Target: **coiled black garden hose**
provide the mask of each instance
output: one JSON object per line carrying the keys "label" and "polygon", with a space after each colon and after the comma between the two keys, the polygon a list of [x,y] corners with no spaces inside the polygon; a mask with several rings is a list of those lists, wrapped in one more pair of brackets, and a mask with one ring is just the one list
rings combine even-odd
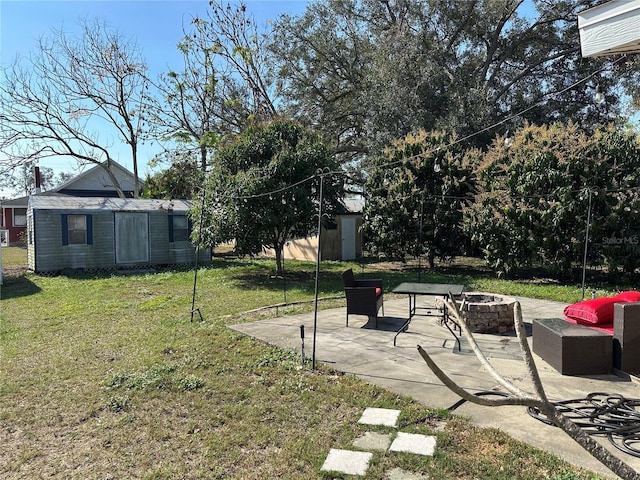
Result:
{"label": "coiled black garden hose", "polygon": [[[625,453],[640,458],[640,399],[628,399],[619,394],[597,392],[588,394],[585,398],[551,402],[558,412],[571,421],[586,433],[593,436],[606,436],[613,446]],[[530,416],[548,425],[555,426],[538,408],[528,407],[527,411]],[[498,391],[483,391],[473,394],[477,396],[487,396],[492,395],[506,397],[506,393]],[[449,407],[448,411],[453,411],[467,401],[462,399]]]}

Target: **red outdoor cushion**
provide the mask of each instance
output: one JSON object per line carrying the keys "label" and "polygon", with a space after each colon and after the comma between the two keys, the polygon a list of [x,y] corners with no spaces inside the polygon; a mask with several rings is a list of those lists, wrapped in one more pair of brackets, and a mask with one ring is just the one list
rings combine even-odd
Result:
{"label": "red outdoor cushion", "polygon": [[616,301],[620,302],[623,300],[617,300],[613,297],[600,297],[575,303],[567,306],[564,310],[565,316],[574,320],[578,323],[590,325],[596,325],[612,323],[614,314],[614,305]]}
{"label": "red outdoor cushion", "polygon": [[380,296],[382,293],[382,289],[378,287],[377,286],[375,291],[376,295],[376,296]]}
{"label": "red outdoor cushion", "polygon": [[627,302],[639,302],[640,300],[640,292],[636,291],[626,291],[618,294],[613,297],[616,301],[616,303]]}
{"label": "red outdoor cushion", "polygon": [[614,303],[635,302],[640,301],[640,292],[636,291],[626,291],[611,297],[603,297],[582,301],[568,306],[563,310],[566,317],[573,319],[578,323],[588,325],[599,325],[612,323],[614,314]]}

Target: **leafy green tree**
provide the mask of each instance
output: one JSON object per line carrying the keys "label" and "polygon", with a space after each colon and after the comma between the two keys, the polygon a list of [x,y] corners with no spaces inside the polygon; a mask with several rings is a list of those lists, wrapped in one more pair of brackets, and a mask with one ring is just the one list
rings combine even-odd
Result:
{"label": "leafy green tree", "polygon": [[386,153],[375,160],[365,186],[365,221],[363,226],[369,249],[374,253],[404,260],[409,256],[425,256],[433,269],[436,258],[445,259],[461,253],[465,244],[462,229],[462,206],[473,190],[473,167],[461,147],[455,143],[455,136],[441,132],[420,132],[395,143]]}
{"label": "leafy green tree", "polygon": [[148,198],[175,199],[193,199],[201,190],[205,180],[205,172],[201,169],[197,160],[187,153],[176,153],[170,154],[169,167],[154,174],[148,174],[143,185],[143,197]]}
{"label": "leafy green tree", "polygon": [[[628,129],[610,127],[597,130],[583,153],[591,171],[590,185],[595,185],[592,194],[592,215],[589,258],[593,264],[603,266],[610,272],[624,271],[631,274],[640,267],[640,173],[640,135]],[[575,165],[576,171],[585,165]]]}
{"label": "leafy green tree", "polygon": [[[324,171],[323,190],[323,213],[331,216],[341,211],[343,191],[339,166],[326,147],[315,134],[292,121],[279,120],[266,124],[254,125],[226,144],[222,144],[214,159],[216,166],[207,180],[205,208],[202,225],[199,226],[203,243],[213,246],[222,242],[235,240],[236,252],[241,255],[256,255],[265,246],[275,249],[276,254],[277,274],[282,275],[282,254],[285,243],[290,239],[306,237],[316,231],[318,219],[318,169]],[[197,201],[192,217],[197,223],[201,217]]]}
{"label": "leafy green tree", "polygon": [[276,24],[270,47],[279,63],[278,76],[281,90],[288,102],[291,112],[301,122],[312,126],[338,153],[348,154],[348,158],[365,153],[369,150],[366,140],[364,125],[372,106],[370,101],[363,101],[370,91],[367,79],[373,59],[374,43],[366,32],[369,22],[352,14],[350,8],[352,3],[330,0],[310,3],[302,17],[282,16]]}
{"label": "leafy green tree", "polygon": [[[596,264],[607,264],[612,271],[619,266],[630,272],[637,266],[637,247],[632,240],[640,235],[640,208],[638,193],[640,160],[638,138],[632,133],[619,129],[599,129],[592,135],[588,135],[573,124],[555,124],[548,126],[525,125],[514,134],[512,144],[507,147],[502,138],[496,139],[484,157],[484,162],[478,170],[478,194],[465,214],[467,231],[474,241],[483,251],[488,264],[500,272],[508,274],[518,268],[542,264],[559,276],[568,277],[572,272],[572,268],[582,263],[589,208],[591,197],[591,214],[589,259]],[[621,239],[622,245],[611,245],[610,238]]]}

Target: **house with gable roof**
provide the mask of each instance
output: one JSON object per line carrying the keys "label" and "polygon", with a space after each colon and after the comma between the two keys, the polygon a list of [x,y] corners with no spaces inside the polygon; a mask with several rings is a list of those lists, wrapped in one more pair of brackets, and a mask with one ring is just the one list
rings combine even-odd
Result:
{"label": "house with gable roof", "polygon": [[[62,195],[82,197],[118,197],[118,192],[105,169],[106,162],[100,165],[96,165],[79,174],[63,184],[51,190],[35,194],[48,196],[55,195]],[[30,196],[25,196],[8,200],[0,200],[0,244],[4,246],[17,245],[26,234],[27,224],[26,216]],[[123,192],[127,198],[133,198],[135,189],[135,177],[131,172],[116,162],[109,161],[109,167],[116,178]],[[39,190],[39,170],[36,166],[33,173],[36,177],[36,189]]]}

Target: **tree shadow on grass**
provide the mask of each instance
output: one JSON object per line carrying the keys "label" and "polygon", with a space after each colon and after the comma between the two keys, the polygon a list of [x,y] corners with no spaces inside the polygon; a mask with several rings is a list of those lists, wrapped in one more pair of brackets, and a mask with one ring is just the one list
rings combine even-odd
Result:
{"label": "tree shadow on grass", "polygon": [[[242,273],[234,276],[233,277],[239,287],[243,289],[265,289],[271,291],[281,291],[285,289],[294,289],[305,293],[306,294],[311,294],[315,292],[315,272],[293,270],[291,271],[285,271],[284,276],[275,276],[273,271],[263,272]],[[341,273],[333,272],[320,272],[319,279],[319,290],[326,292],[338,292],[343,290]]]}
{"label": "tree shadow on grass", "polygon": [[41,292],[41,288],[24,275],[18,276],[3,276],[3,283],[0,287],[0,300],[4,300],[23,297],[33,295]]}

